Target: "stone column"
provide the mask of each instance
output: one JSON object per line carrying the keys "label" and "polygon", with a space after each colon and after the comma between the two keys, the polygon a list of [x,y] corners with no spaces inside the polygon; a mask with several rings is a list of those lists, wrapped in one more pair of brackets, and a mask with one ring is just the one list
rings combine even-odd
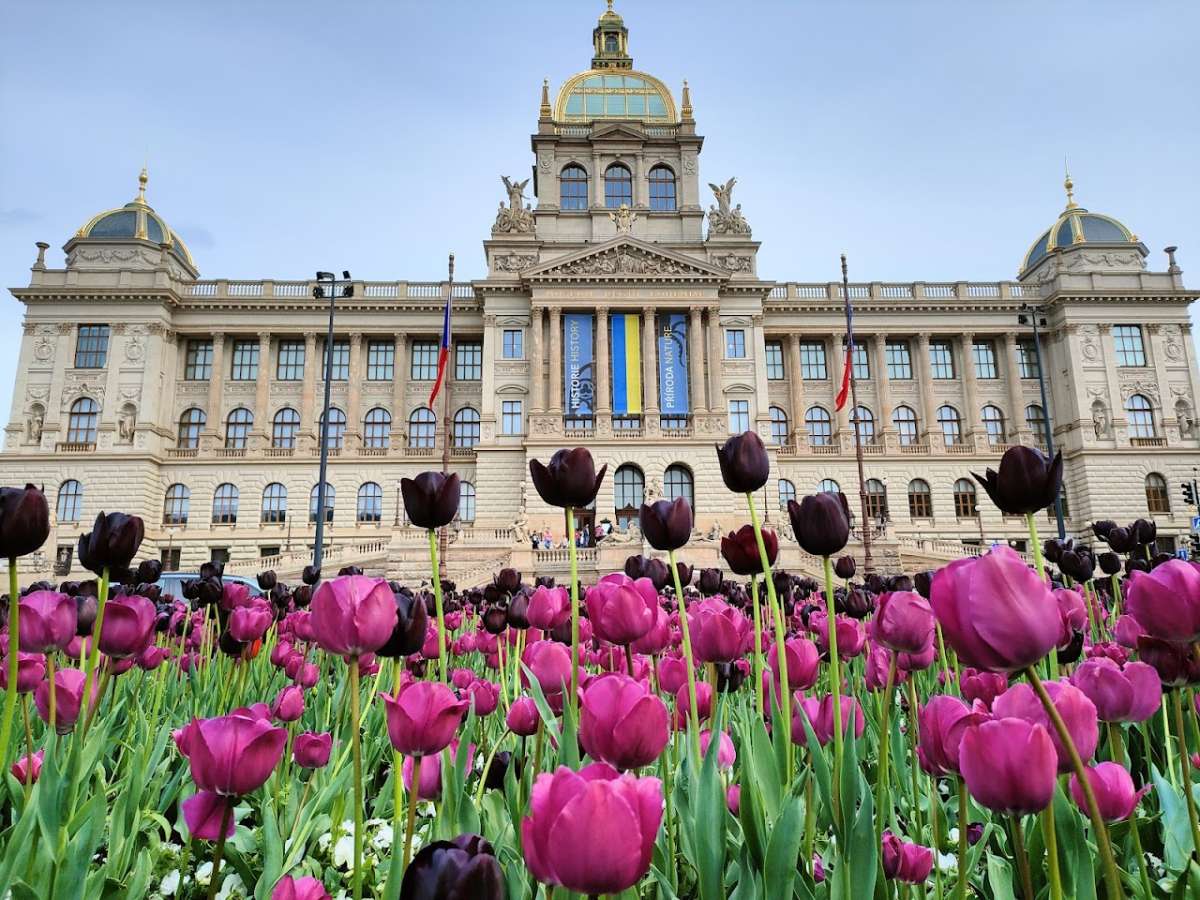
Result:
{"label": "stone column", "polygon": [[694,415],[706,410],[704,382],[702,308],[694,306],[690,309],[687,339],[687,351],[690,388],[690,411]]}
{"label": "stone column", "polygon": [[637,208],[643,208],[648,206],[648,190],[643,155],[640,151],[636,156],[633,174],[633,188],[632,192],[633,206]]}
{"label": "stone column", "polygon": [[218,435],[222,433],[222,401],[224,381],[224,355],[225,335],[221,332],[213,332],[212,337],[212,358],[206,414],[207,414],[207,429],[211,434]]}
{"label": "stone column", "polygon": [[530,413],[542,413],[545,408],[545,355],[543,349],[543,308],[532,304],[529,335],[530,405]]}
{"label": "stone column", "polygon": [[611,415],[609,328],[609,308],[601,306],[595,310],[596,324],[596,353],[594,366],[595,372],[595,413],[597,428],[601,419],[608,419]]}
{"label": "stone column", "polygon": [[[836,404],[836,398],[842,384],[844,365],[844,349],[838,334],[827,337],[827,369],[830,376],[831,396],[830,403],[832,409]],[[853,439],[850,429],[850,414],[853,401],[848,397],[846,403],[840,411],[835,411],[837,434],[848,434]]]}
{"label": "stone column", "polygon": [[872,349],[872,363],[876,388],[876,394],[879,408],[878,412],[877,433],[882,437],[892,432],[892,414],[893,408],[890,390],[890,380],[887,366],[886,353],[887,334],[882,334],[871,335]]}
{"label": "stone column", "polygon": [[978,398],[977,379],[973,355],[974,333],[964,332],[959,335],[959,352],[964,388],[964,401],[966,408],[964,412],[964,433],[970,440],[974,435],[983,433],[981,422],[981,411]]}
{"label": "stone column", "polygon": [[1160,408],[1156,412],[1157,434],[1164,439],[1168,437],[1168,426],[1175,426],[1177,422],[1176,411],[1173,405],[1166,365],[1161,324],[1153,323],[1145,327],[1144,347],[1148,357],[1147,362],[1153,369],[1156,383],[1161,401]]}
{"label": "stone column", "polygon": [[604,207],[604,196],[603,173],[601,167],[601,159],[598,151],[594,151],[592,155],[592,167],[591,190],[592,198],[591,202],[593,206],[600,207]]}
{"label": "stone column", "polygon": [[301,411],[301,435],[313,436],[319,434],[320,425],[316,418],[319,414],[314,412],[316,403],[315,398],[316,373],[322,361],[316,356],[317,332],[310,331],[303,334],[305,340]]}
{"label": "stone column", "polygon": [[550,401],[549,406],[551,412],[559,415],[563,414],[563,357],[562,334],[562,307],[553,306],[549,308],[550,320],[550,337],[548,350],[550,366],[550,389],[549,393]]}
{"label": "stone column", "polygon": [[[43,435],[54,435],[54,440],[65,442],[69,425],[69,408],[74,398],[64,396],[66,370],[74,366],[74,341],[78,340],[77,326],[71,322],[62,322],[57,325],[57,333],[54,339],[53,367],[48,395],[45,401],[45,415],[43,427]],[[167,414],[165,426],[169,428],[170,414]],[[14,401],[14,410],[18,409]]]}
{"label": "stone column", "polygon": [[391,443],[394,449],[403,446],[403,436],[406,432],[407,424],[406,386],[409,372],[407,350],[407,337],[397,334],[395,342],[393,376]]}
{"label": "stone column", "polygon": [[1022,436],[1028,433],[1024,412],[1025,405],[1021,385],[1019,355],[1017,337],[1015,332],[1009,332],[1004,335],[1006,378],[1010,409],[1008,432],[1013,443],[1022,443]]}
{"label": "stone column", "polygon": [[708,354],[709,376],[709,400],[708,409],[711,414],[720,414],[725,412],[722,379],[723,339],[718,306],[711,306],[708,310]]}
{"label": "stone column", "polygon": [[358,446],[357,438],[363,433],[363,424],[361,420],[362,376],[362,350],[363,334],[353,332],[350,336],[350,348],[349,371],[347,387],[347,438],[345,444],[348,450]]}
{"label": "stone column", "polygon": [[789,390],[792,439],[795,444],[799,444],[798,436],[804,434],[805,409],[804,386],[801,371],[800,339],[798,334],[793,333],[788,336],[788,358],[785,371],[789,381]]}
{"label": "stone column", "polygon": [[653,419],[653,427],[658,425],[659,405],[656,328],[656,310],[652,307],[647,307],[643,313],[642,336],[643,393],[644,391],[643,416],[648,426]]}
{"label": "stone column", "polygon": [[269,389],[271,377],[271,360],[270,356],[271,340],[271,335],[269,331],[259,332],[258,363],[255,400],[255,427],[254,431],[263,436],[269,436],[271,432],[270,402]]}
{"label": "stone column", "polygon": [[496,412],[495,377],[497,324],[497,317],[491,313],[483,316],[481,392],[481,419],[485,426],[490,423],[494,427]]}
{"label": "stone column", "polygon": [[[1115,341],[1110,323],[1103,323],[1098,325],[1105,367],[1105,376],[1108,389],[1108,398],[1110,422],[1110,438],[1120,440],[1127,438],[1127,422],[1124,397],[1122,393],[1116,359]],[[1049,363],[1047,342],[1043,331],[1042,350],[1043,377],[1047,380],[1047,386],[1054,384],[1050,374],[1053,370]],[[1046,415],[1053,423],[1057,421],[1053,416],[1054,402],[1050,397],[1051,409],[1044,410]]]}
{"label": "stone column", "polygon": [[931,370],[929,350],[929,337],[926,333],[917,336],[917,357],[918,379],[922,409],[922,437],[933,448],[943,446],[940,428],[937,423],[931,379]]}
{"label": "stone column", "polygon": [[755,400],[754,421],[762,428],[755,428],[760,432],[765,429],[766,437],[770,437],[769,424],[769,387],[766,375],[766,342],[762,314],[752,316],[752,328],[755,387],[756,396]]}

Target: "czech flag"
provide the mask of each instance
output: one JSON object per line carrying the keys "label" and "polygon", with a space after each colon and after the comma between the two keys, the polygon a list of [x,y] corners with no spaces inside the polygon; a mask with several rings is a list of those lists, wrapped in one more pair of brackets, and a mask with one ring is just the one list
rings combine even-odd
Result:
{"label": "czech flag", "polygon": [[451,342],[451,297],[448,295],[445,308],[443,330],[438,359],[437,376],[431,391],[428,406],[432,409],[436,398],[442,385],[448,360]]}
{"label": "czech flag", "polygon": [[847,344],[842,377],[840,388],[836,396],[835,409],[839,412],[846,404],[849,394],[853,360],[853,344],[852,339]]}

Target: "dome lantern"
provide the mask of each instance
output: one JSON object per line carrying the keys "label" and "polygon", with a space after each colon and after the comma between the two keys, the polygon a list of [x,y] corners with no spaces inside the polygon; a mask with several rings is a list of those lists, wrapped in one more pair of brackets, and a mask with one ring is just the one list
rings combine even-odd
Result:
{"label": "dome lantern", "polygon": [[[1041,234],[1026,253],[1018,276],[1024,279],[1046,260],[1073,249],[1084,247],[1098,251],[1109,251],[1100,257],[1105,268],[1142,268],[1144,258],[1148,252],[1137,236],[1119,220],[1107,215],[1092,212],[1076,203],[1074,196],[1074,184],[1068,172],[1063,183],[1066,194],[1066,205],[1052,226]],[[1077,260],[1070,267],[1077,270],[1082,262]],[[1134,256],[1119,251],[1134,250]],[[1087,258],[1082,263],[1092,264]]]}
{"label": "dome lantern", "polygon": [[607,9],[601,16],[593,33],[593,41],[595,54],[592,63],[593,69],[632,69],[632,59],[628,54],[628,31],[621,17],[613,9],[613,0],[607,0]]}

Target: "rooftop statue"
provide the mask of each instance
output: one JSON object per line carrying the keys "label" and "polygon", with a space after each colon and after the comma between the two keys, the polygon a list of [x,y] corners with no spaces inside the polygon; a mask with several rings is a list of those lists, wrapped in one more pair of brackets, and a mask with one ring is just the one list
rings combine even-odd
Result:
{"label": "rooftop statue", "polygon": [[717,206],[710,206],[709,213],[710,234],[725,234],[750,236],[751,230],[741,211],[740,203],[735,207],[731,207],[732,190],[737,181],[736,177],[732,177],[722,185],[708,183],[717,201]]}

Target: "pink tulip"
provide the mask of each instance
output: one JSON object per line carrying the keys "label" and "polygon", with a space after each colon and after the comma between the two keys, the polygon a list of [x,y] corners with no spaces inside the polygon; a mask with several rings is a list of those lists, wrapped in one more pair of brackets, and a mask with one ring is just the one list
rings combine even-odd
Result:
{"label": "pink tulip", "polygon": [[495,711],[498,705],[500,693],[499,684],[484,680],[479,680],[470,685],[466,692],[471,706],[477,717],[485,717]]}
{"label": "pink tulip", "polygon": [[700,662],[729,662],[743,655],[752,644],[753,636],[751,621],[737,609],[718,597],[711,597],[690,603],[687,610],[694,656]]}
{"label": "pink tulip", "polygon": [[1057,757],[1053,742],[1044,727],[1019,718],[997,718],[966,729],[960,742],[959,759],[962,776],[972,797],[982,806],[999,813],[1036,813],[1046,808],[1052,799],[1056,783]]}
{"label": "pink tulip", "polygon": [[670,655],[659,659],[656,664],[659,686],[664,693],[675,695],[678,690],[686,684],[687,674],[687,665],[683,657]]}
{"label": "pink tulip", "polygon": [[978,700],[990,709],[995,698],[1007,690],[1008,684],[1007,678],[1003,674],[979,670],[974,668],[967,667],[962,669],[959,678],[959,685],[963,698],[969,703]]}
{"label": "pink tulip", "polygon": [[297,686],[291,685],[282,689],[276,697],[271,707],[271,714],[274,719],[284,723],[296,721],[303,715],[305,707],[303,690]]}
{"label": "pink tulip", "polygon": [[1183,560],[1171,559],[1147,572],[1136,570],[1130,574],[1125,593],[1125,611],[1136,619],[1149,635],[1164,640],[1180,643],[1190,643],[1200,637],[1200,568]]}
{"label": "pink tulip", "polygon": [[594,586],[587,590],[585,601],[589,619],[596,636],[615,644],[629,644],[646,634],[655,624],[658,607],[658,597],[652,582],[647,578],[632,579],[622,573],[613,573],[603,578]]}
{"label": "pink tulip", "polygon": [[219,838],[222,830],[222,823],[225,823],[224,836],[229,839],[234,833],[233,804],[231,800],[215,792],[202,790],[183,801],[182,808],[187,827],[192,837],[197,839],[215,841]]}
{"label": "pink tulip", "polygon": [[904,842],[889,831],[885,831],[882,838],[882,864],[886,878],[912,884],[922,884],[928,877],[932,869],[933,857],[931,849],[914,843]]}
{"label": "pink tulip", "polygon": [[669,739],[669,716],[665,704],[642,683],[620,673],[609,673],[591,680],[584,691],[580,711],[579,739],[584,749],[594,760],[606,762],[620,770],[628,770],[648,765],[657,760]]}
{"label": "pink tulip", "polygon": [[[817,646],[810,640],[800,637],[786,639],[784,644],[789,686],[791,690],[807,690],[815,683],[819,673],[819,652]],[[767,654],[767,661],[776,681],[779,677],[778,646],[772,642]]]}
{"label": "pink tulip", "polygon": [[252,599],[248,586],[239,582],[231,581],[222,581],[222,596],[220,600],[220,607],[228,612],[248,604]]}
{"label": "pink tulip", "polygon": [[[28,693],[35,690],[45,677],[46,671],[45,657],[39,653],[18,653],[17,668],[17,684],[16,689],[18,693]],[[8,684],[8,669],[9,661],[7,656],[0,658],[0,690],[7,690]]]}
{"label": "pink tulip", "polygon": [[981,556],[951,562],[934,575],[931,590],[931,605],[947,642],[955,649],[963,662],[976,668],[1006,672],[1024,669],[1041,659],[1057,643],[1061,630],[1061,618],[1054,598],[1047,587],[1011,548],[1000,546]]}
{"label": "pink tulip", "polygon": [[[1081,759],[1085,761],[1093,756],[1098,742],[1098,720],[1096,708],[1088,696],[1067,681],[1047,681],[1044,688],[1063,721]],[[993,702],[993,713],[998,718],[1016,717],[1042,725],[1050,736],[1057,754],[1059,774],[1072,772],[1071,758],[1062,744],[1040,700],[1028,684],[1020,683],[1013,686]]]}
{"label": "pink tulip", "polygon": [[738,816],[740,811],[740,801],[741,789],[740,785],[734,784],[727,789],[726,796],[726,804],[728,809],[734,816]]}
{"label": "pink tulip", "polygon": [[[411,793],[412,789],[414,767],[418,760],[420,766],[417,781],[417,797],[422,800],[436,800],[441,796],[443,767],[445,760],[442,754],[419,756],[421,757],[406,756],[402,765],[402,780],[406,793]],[[466,771],[471,772],[475,749],[474,745],[468,745]],[[452,765],[457,757],[459,742],[455,739],[449,744]]]}
{"label": "pink tulip", "polygon": [[[861,623],[857,620],[845,615],[835,615],[835,625],[839,660],[846,661],[856,657],[863,652],[866,644],[866,634]],[[809,630],[823,657],[828,657],[829,652],[828,629],[828,621],[825,611],[814,611],[809,618]]]}
{"label": "pink tulip", "polygon": [[1113,636],[1117,643],[1123,647],[1133,650],[1138,649],[1138,638],[1147,633],[1144,627],[1132,615],[1124,614],[1119,617],[1113,629]]}
{"label": "pink tulip", "polygon": [[476,679],[475,673],[470,668],[457,668],[451,672],[451,682],[454,687],[460,690],[464,690],[472,684]]}
{"label": "pink tulip", "polygon": [[[798,695],[793,705],[794,711],[791,730],[793,743],[806,744],[807,736],[801,715],[806,716],[819,743],[824,746],[832,739],[834,732],[833,697],[829,694],[820,699],[803,697]],[[861,707],[853,696],[840,695],[840,710],[843,734],[852,731],[854,739],[861,737],[865,727],[865,718]]]}
{"label": "pink tulip", "polygon": [[922,654],[932,646],[934,635],[934,618],[929,602],[919,594],[912,591],[898,591],[880,595],[877,602],[877,609],[871,621],[871,636],[874,641],[898,653]]}
{"label": "pink tulip", "polygon": [[293,745],[293,759],[299,767],[306,769],[314,769],[323,768],[329,761],[332,745],[332,737],[330,732],[317,733],[305,732],[297,735]]}
{"label": "pink tulip", "polygon": [[546,630],[551,630],[561,626],[568,621],[570,614],[570,597],[568,591],[561,587],[547,587],[543,585],[536,588],[530,596],[526,616],[532,626]]}
{"label": "pink tulip", "polygon": [[263,637],[273,620],[273,612],[269,603],[256,599],[251,602],[235,608],[229,617],[228,628],[229,634],[233,639],[243,643],[250,643]]}
{"label": "pink tulip", "polygon": [[169,652],[166,648],[152,644],[144,649],[136,658],[135,662],[138,667],[145,671],[153,671],[167,659]]}
{"label": "pink tulip", "polygon": [[[541,641],[527,646],[522,657],[522,662],[532,673],[545,695],[560,694],[571,684],[572,664],[570,650],[565,646],[554,641]],[[525,677],[524,670],[521,677]]]}
{"label": "pink tulip", "polygon": [[922,671],[931,667],[935,659],[937,651],[932,641],[921,653],[898,653],[897,658],[898,669],[905,672]]}
{"label": "pink tulip", "polygon": [[[717,752],[717,767],[721,770],[730,770],[736,761],[736,750],[732,740],[728,734],[723,731],[719,733]],[[703,758],[707,756],[712,737],[712,730],[705,730],[700,733],[700,742],[701,754]]]}
{"label": "pink tulip", "polygon": [[19,599],[19,650],[29,653],[49,653],[65,648],[75,635],[77,622],[77,604],[73,597],[53,591],[43,590],[32,592]]}
{"label": "pink tulip", "polygon": [[[64,668],[56,671],[54,680],[56,705],[55,718],[55,727],[58,734],[65,734],[71,732],[81,712],[86,676],[84,672],[73,668]],[[45,722],[49,723],[49,695],[50,683],[47,679],[39,684],[34,693],[35,704],[39,716]],[[91,696],[88,703],[89,707],[94,706],[97,701],[99,693],[99,678],[93,678],[91,689]]]}
{"label": "pink tulip", "polygon": [[14,778],[24,786],[28,777],[30,784],[36,783],[40,775],[44,758],[45,750],[40,750],[31,756],[25,755],[13,763],[10,770]]}
{"label": "pink tulip", "polygon": [[[711,683],[698,681],[696,685],[697,705],[697,713],[699,721],[703,722],[711,716],[713,704],[713,693]],[[690,702],[688,689],[686,682],[677,689],[675,696],[675,726],[680,729],[685,728],[690,714]]]}
{"label": "pink tulip", "polygon": [[635,640],[630,646],[635,653],[654,655],[660,653],[672,644],[672,632],[670,618],[662,607],[657,607],[655,623],[643,636]]}
{"label": "pink tulip", "polygon": [[963,735],[968,728],[986,721],[988,717],[981,709],[973,710],[957,698],[949,695],[934,695],[921,710],[918,717],[919,728],[918,758],[922,769],[935,777],[960,772],[960,746]]}
{"label": "pink tulip", "polygon": [[314,687],[319,681],[320,670],[318,665],[314,663],[303,663],[299,668],[294,678],[296,684],[301,687],[306,689]]}
{"label": "pink tulip", "polygon": [[154,604],[147,598],[135,595],[123,595],[112,598],[107,602],[99,639],[100,652],[116,659],[124,659],[140,653],[153,639],[156,611]]}
{"label": "pink tulip", "polygon": [[[881,645],[872,645],[866,656],[865,675],[864,681],[868,691],[873,692],[886,689],[888,676],[892,658],[896,656],[898,664],[899,656]],[[897,664],[893,686],[902,684],[908,679],[909,673],[900,669]]]}
{"label": "pink tulip", "polygon": [[315,877],[309,876],[294,878],[290,875],[285,875],[275,886],[272,892],[270,900],[331,900],[331,896],[326,890],[322,882]]}
{"label": "pink tulip", "polygon": [[1130,662],[1122,667],[1105,656],[1088,658],[1078,666],[1070,677],[1071,683],[1085,694],[1095,705],[1099,720],[1107,722],[1143,722],[1160,708],[1162,696],[1162,686],[1157,672],[1148,663]]}
{"label": "pink tulip", "polygon": [[388,733],[395,750],[406,755],[435,755],[449,745],[469,705],[467,701],[458,700],[446,685],[434,682],[420,681],[403,684],[395,696],[382,694],[386,709]]}
{"label": "pink tulip", "polygon": [[506,716],[506,725],[508,729],[518,736],[527,737],[536,734],[540,721],[540,714],[535,702],[531,697],[522,696],[513,702]]}
{"label": "pink tulip", "polygon": [[1060,648],[1066,647],[1073,639],[1076,633],[1087,630],[1088,626],[1088,615],[1083,596],[1073,589],[1059,588],[1052,591],[1059,610],[1061,625],[1060,633],[1056,646]]}
{"label": "pink tulip", "polygon": [[383,646],[391,636],[397,622],[397,610],[395,597],[386,581],[360,576],[342,576],[321,583],[314,592],[311,606],[312,628],[316,642],[326,651],[341,656],[358,656],[368,652],[373,652]]}
{"label": "pink tulip", "polygon": [[[291,643],[287,641],[279,641],[272,650],[270,656],[271,664],[277,667],[284,667],[286,672],[286,665],[293,655],[294,649]],[[294,677],[294,673],[289,673],[289,677]],[[303,661],[303,656],[298,657]]]}
{"label": "pink tulip", "polygon": [[586,894],[617,894],[635,885],[649,870],[653,848],[663,815],[662,783],[656,778],[621,775],[604,763],[594,763],[576,773],[565,767],[537,776],[532,793],[530,814],[522,822],[522,844],[528,868],[538,881]]}
{"label": "pink tulip", "polygon": [[[1131,815],[1142,797],[1150,790],[1149,785],[1136,791],[1129,771],[1115,762],[1101,762],[1095,766],[1084,768],[1102,818],[1109,822],[1124,820]],[[1085,795],[1076,774],[1070,777],[1070,793],[1077,807],[1087,816],[1088,808]]]}

